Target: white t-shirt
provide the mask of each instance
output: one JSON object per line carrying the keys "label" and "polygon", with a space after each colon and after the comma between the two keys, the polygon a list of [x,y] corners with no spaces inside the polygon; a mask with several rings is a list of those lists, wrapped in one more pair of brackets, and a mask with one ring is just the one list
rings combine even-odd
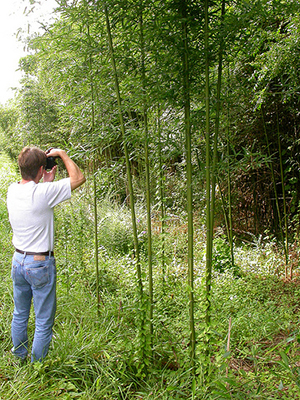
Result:
{"label": "white t-shirt", "polygon": [[39,183],[37,184],[33,181],[23,184],[14,183],[9,187],[7,195],[7,206],[9,215],[9,219],[13,232],[13,244],[15,248],[24,251],[40,253],[39,252],[53,251],[54,243],[54,207],[58,204],[70,198],[71,196],[71,189],[70,178],[66,178],[55,182]]}

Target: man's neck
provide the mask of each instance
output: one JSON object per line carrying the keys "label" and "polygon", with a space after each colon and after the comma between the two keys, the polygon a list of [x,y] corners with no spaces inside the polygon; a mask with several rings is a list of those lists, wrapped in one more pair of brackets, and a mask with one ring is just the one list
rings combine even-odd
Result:
{"label": "man's neck", "polygon": [[31,181],[29,180],[22,179],[19,183],[19,184],[23,185]]}
{"label": "man's neck", "polygon": [[28,183],[31,182],[39,183],[37,182],[39,181],[36,182],[36,180],[31,180],[33,179],[29,180],[22,179],[19,183],[19,184],[23,185]]}

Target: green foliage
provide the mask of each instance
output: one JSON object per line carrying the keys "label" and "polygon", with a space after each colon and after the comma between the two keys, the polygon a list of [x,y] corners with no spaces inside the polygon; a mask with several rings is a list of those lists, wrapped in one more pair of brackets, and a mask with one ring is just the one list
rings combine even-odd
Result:
{"label": "green foliage", "polygon": [[12,160],[16,158],[19,153],[20,149],[20,142],[19,133],[17,127],[18,126],[19,114],[18,107],[12,101],[5,107],[0,106],[0,147],[1,151],[5,151],[5,153],[9,155]]}
{"label": "green foliage", "polygon": [[[99,247],[110,254],[118,253],[122,255],[128,254],[132,252],[134,248],[133,237],[132,223],[130,210],[126,204],[120,205],[117,203],[112,203],[105,199],[101,202],[101,207],[99,208],[98,237]],[[146,238],[146,233],[145,212],[141,207],[137,207],[137,223],[140,246],[144,246]]]}
{"label": "green foliage", "polygon": [[214,270],[220,273],[232,271],[234,275],[239,275],[238,267],[232,264],[231,251],[230,246],[227,239],[224,235],[219,235],[214,238],[213,246],[213,257],[212,264]]}
{"label": "green foliage", "polygon": [[[18,175],[15,171],[15,166],[11,163],[9,158],[6,154],[0,153],[0,221],[4,221],[8,218],[6,204],[6,195],[8,187],[10,184],[18,179]],[[3,234],[8,234],[9,230],[7,228],[7,224],[4,223],[1,227]],[[9,164],[10,168],[7,168]],[[4,243],[3,246],[4,248]]]}
{"label": "green foliage", "polygon": [[218,237],[214,239],[213,260],[213,267],[216,271],[221,272],[225,272],[226,270],[230,270],[230,268],[232,268],[231,256],[229,244],[226,242],[226,238],[218,236]]}

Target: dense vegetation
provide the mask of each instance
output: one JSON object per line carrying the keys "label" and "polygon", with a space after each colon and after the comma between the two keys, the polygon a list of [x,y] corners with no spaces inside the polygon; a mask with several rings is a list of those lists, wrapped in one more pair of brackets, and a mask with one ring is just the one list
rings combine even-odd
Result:
{"label": "dense vegetation", "polygon": [[[1,156],[1,223],[0,284],[1,307],[0,334],[0,398],[4,400],[64,399],[101,400],[110,399],[252,399],[285,399],[298,398],[300,385],[299,318],[300,282],[298,278],[290,282],[283,282],[277,270],[282,261],[275,242],[259,239],[250,245],[243,244],[235,249],[235,256],[241,275],[235,278],[231,272],[215,272],[212,295],[213,351],[210,380],[204,379],[201,367],[205,349],[203,313],[202,309],[205,242],[205,232],[202,223],[196,231],[195,280],[197,351],[197,363],[200,367],[193,384],[193,375],[189,367],[189,330],[186,275],[186,233],[185,216],[170,214],[165,242],[166,268],[164,276],[160,263],[155,259],[154,278],[155,305],[153,323],[154,338],[153,358],[144,377],[139,374],[140,357],[139,316],[140,311],[134,262],[130,250],[133,246],[131,217],[127,207],[104,201],[99,204],[99,272],[98,276],[100,306],[97,305],[97,277],[93,247],[93,226],[92,200],[84,191],[56,210],[56,253],[58,272],[58,307],[53,340],[49,355],[43,364],[19,366],[11,354],[10,326],[13,307],[10,267],[12,254],[11,235],[4,199],[8,183],[17,179],[13,165],[8,168],[9,162]],[[230,262],[230,256],[223,238],[216,240],[216,267],[225,268]],[[144,235],[145,223],[145,208],[139,208],[140,236]],[[156,232],[154,250],[159,255],[160,241]],[[34,323],[32,318],[29,324],[29,337],[33,335]],[[145,259],[141,265],[145,272],[147,263]],[[155,223],[153,231],[158,232],[159,228]],[[232,325],[228,336],[229,320]]]}
{"label": "dense vegetation", "polygon": [[[0,108],[1,190],[1,311],[0,344],[3,350],[0,367],[0,393],[4,400],[44,398],[118,399],[295,398],[299,393],[299,283],[298,279],[299,153],[299,28],[299,2],[295,0],[215,1],[117,1],[59,0],[55,21],[44,28],[44,34],[23,38],[32,53],[19,61],[24,75],[21,89],[13,101]],[[52,351],[45,363],[15,369],[9,350],[9,331],[12,302],[8,267],[12,252],[5,205],[6,186],[16,178],[15,158],[23,146],[35,144],[45,149],[54,146],[64,147],[85,171],[88,181],[71,202],[60,207],[56,214],[56,250],[59,272],[59,306]]]}

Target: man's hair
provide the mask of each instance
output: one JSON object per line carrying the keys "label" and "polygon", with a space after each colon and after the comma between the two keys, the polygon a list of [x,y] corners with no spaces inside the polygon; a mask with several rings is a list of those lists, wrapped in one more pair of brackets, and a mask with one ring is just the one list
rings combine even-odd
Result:
{"label": "man's hair", "polygon": [[26,180],[34,180],[36,177],[41,166],[46,166],[47,158],[45,153],[40,149],[36,147],[25,147],[19,155],[18,160],[20,171],[22,178]]}

